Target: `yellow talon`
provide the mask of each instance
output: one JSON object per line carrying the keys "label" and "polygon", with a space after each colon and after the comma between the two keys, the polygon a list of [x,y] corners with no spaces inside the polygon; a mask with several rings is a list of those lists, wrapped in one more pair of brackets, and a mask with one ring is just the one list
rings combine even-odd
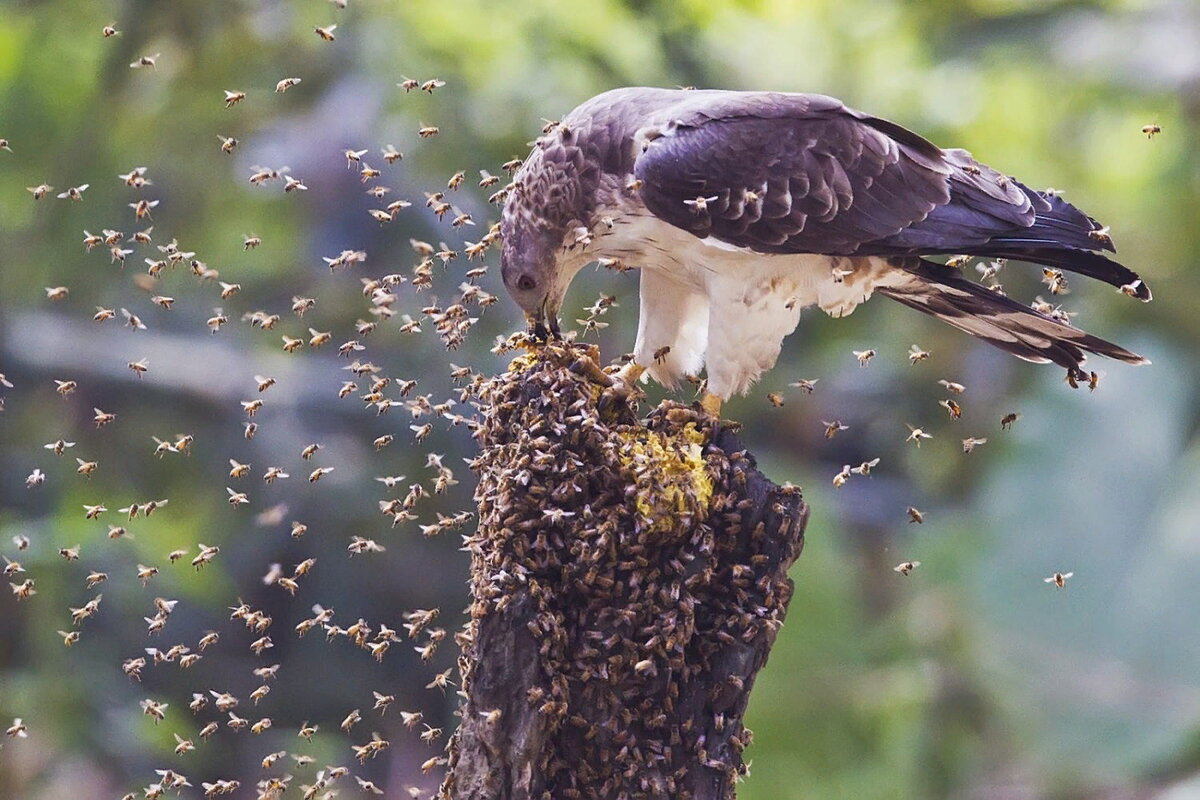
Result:
{"label": "yellow talon", "polygon": [[634,361],[630,361],[619,369],[613,376],[615,380],[630,387],[635,386],[645,372],[647,367],[639,365]]}
{"label": "yellow talon", "polygon": [[710,415],[719,419],[723,401],[721,397],[708,392],[704,392],[700,401],[701,408]]}

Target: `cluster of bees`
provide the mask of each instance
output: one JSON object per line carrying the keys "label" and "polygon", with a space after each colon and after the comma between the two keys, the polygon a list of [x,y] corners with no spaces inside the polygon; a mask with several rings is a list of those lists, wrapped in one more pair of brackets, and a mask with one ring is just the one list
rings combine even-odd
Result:
{"label": "cluster of bees", "polygon": [[[531,797],[684,797],[715,775],[730,786],[745,770],[740,753],[751,737],[741,722],[748,684],[769,648],[792,593],[786,570],[799,552],[805,511],[798,489],[770,486],[745,453],[724,440],[714,444],[716,420],[684,406],[665,402],[643,424],[627,404],[599,405],[595,348],[580,343],[549,344],[515,361],[510,371],[488,382],[480,393],[486,409],[480,420],[481,453],[472,466],[478,473],[479,532],[466,540],[472,556],[472,607],[460,669],[468,695],[444,793],[484,775],[487,754],[519,747],[518,736],[544,736],[547,745],[533,755]],[[483,655],[504,641],[507,663],[487,662]],[[507,726],[506,714],[521,721]]]}

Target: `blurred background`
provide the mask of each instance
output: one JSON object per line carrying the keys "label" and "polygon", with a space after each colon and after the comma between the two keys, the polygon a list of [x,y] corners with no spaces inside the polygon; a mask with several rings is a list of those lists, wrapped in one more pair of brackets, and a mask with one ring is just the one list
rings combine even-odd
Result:
{"label": "blurred background", "polygon": [[[593,94],[627,84],[826,92],[1044,188],[1051,186],[1110,227],[1122,259],[1148,279],[1156,302],[1144,305],[1072,278],[1065,298],[1076,323],[1153,359],[1153,367],[1096,363],[1098,388],[1070,390],[1057,370],[1012,359],[882,298],[834,321],[810,312],[786,344],[779,366],[725,414],[744,423],[744,436],[770,477],[802,485],[813,512],[789,618],[752,697],[745,798],[1200,798],[1200,440],[1196,341],[1200,333],[1200,5],[1186,0],[0,1],[0,552],[33,579],[37,595],[0,594],[0,728],[20,716],[29,738],[3,737],[0,799],[119,798],[173,769],[200,781],[240,779],[245,797],[256,780],[295,774],[291,797],[325,764],[352,767],[396,798],[407,786],[429,792],[442,768],[421,766],[439,753],[393,711],[380,716],[371,691],[395,695],[394,709],[421,710],[431,726],[453,730],[454,691],[426,687],[454,662],[468,564],[458,529],[424,537],[418,525],[470,508],[474,446],[466,427],[427,414],[419,419],[401,401],[385,416],[337,392],[353,378],[335,348],[355,336],[355,319],[378,322],[354,355],[397,380],[418,380],[408,398],[458,399],[451,364],[490,374],[508,363],[491,353],[495,339],[520,325],[498,279],[498,248],[478,285],[502,298],[491,308],[468,307],[479,323],[449,354],[422,307],[457,303],[469,264],[463,253],[499,216],[487,197],[506,181],[500,164],[523,156],[539,129]],[[317,602],[344,627],[361,618],[398,629],[411,609],[439,608],[448,637],[426,663],[404,639],[380,663],[345,640],[291,632]],[[569,320],[603,293],[617,296],[598,338],[611,358],[632,349],[637,310],[637,274],[581,273],[568,299]],[[401,273],[411,280],[420,255],[409,240],[458,251],[445,270],[436,256],[432,287],[395,289],[394,317],[371,315],[359,278]],[[186,709],[193,692],[233,692],[249,722],[272,719],[260,735],[225,727],[205,743],[197,732],[228,717]],[[138,682],[122,674],[122,661],[217,631],[222,638],[191,668],[149,662]],[[145,276],[172,238],[240,292],[194,277],[187,263]],[[248,645],[261,635],[228,618],[239,599],[271,616],[272,648],[255,657]],[[418,519],[392,529],[377,500],[404,496],[414,482],[431,492],[413,507]],[[1050,298],[1035,269],[1009,264],[1000,275],[1009,295]],[[273,563],[317,562],[294,595],[263,580]],[[82,244],[84,232],[124,231],[124,266]],[[257,398],[255,374],[276,378],[254,420],[259,432],[245,439],[242,402]],[[250,185],[258,168],[286,167],[308,187]],[[393,746],[360,768],[348,744],[362,744],[373,730]],[[180,601],[161,634],[148,636],[143,618],[154,618],[154,597]],[[871,476],[833,488],[843,464],[881,457]],[[308,339],[310,328],[333,333],[330,345],[281,351],[281,335]],[[961,382],[963,418],[952,421],[938,379]],[[154,457],[154,438],[194,437],[190,453]],[[258,666],[281,665],[269,695],[253,707]],[[332,274],[322,259],[361,249],[367,262]],[[116,512],[130,503],[170,498],[150,519]],[[69,610],[103,592],[94,617],[73,629]],[[413,204],[382,225],[367,212],[399,199]],[[439,221],[423,193],[445,191],[455,208]],[[434,495],[436,452],[459,482]],[[348,557],[352,535],[372,538],[387,551]],[[200,572],[188,566],[200,541],[221,553]],[[152,185],[130,188],[117,175],[144,166]],[[345,149],[383,174],[365,186]],[[905,442],[907,422],[934,435],[918,450]],[[281,315],[273,330],[250,326],[250,311]],[[270,771],[260,761],[279,750],[314,759],[310,765],[285,756]],[[169,704],[155,725],[138,704],[146,699]],[[131,203],[157,199],[151,219],[136,219]],[[294,295],[317,300],[301,320],[291,312]],[[933,354],[910,367],[905,353],[914,342]],[[1074,572],[1064,590],[1043,582],[1053,571]],[[354,708],[364,720],[344,736],[337,727]],[[242,479],[229,478],[229,459],[253,465]],[[310,744],[295,735],[304,721],[320,725]],[[986,436],[988,443],[964,455],[960,440]],[[480,189],[480,168],[501,176],[500,184]],[[433,93],[396,84],[441,79]],[[410,427],[432,422],[432,434],[418,444]],[[901,560],[921,561],[907,578],[892,570]],[[122,307],[145,323],[146,331],[125,326]],[[229,321],[213,336],[205,321],[222,313]],[[54,196],[83,183],[80,203]],[[822,420],[850,426],[831,441]],[[90,477],[77,474],[77,459],[98,462]],[[391,144],[405,155],[389,165],[380,152]],[[861,370],[851,350],[877,349]],[[99,430],[93,407],[118,415]],[[75,380],[75,391],[60,397],[54,380]],[[58,456],[44,446],[61,439],[75,444]],[[811,396],[787,385],[819,378]],[[363,192],[384,184],[393,190],[381,201]],[[137,564],[159,568],[143,588]],[[265,485],[270,465],[292,473]],[[308,462],[299,453],[310,442],[323,447]],[[129,243],[152,224],[152,244]],[[231,508],[226,487],[249,496]],[[84,503],[110,509],[85,520]],[[229,110],[223,92],[246,92]],[[195,751],[176,755],[178,733]],[[909,506],[921,509],[924,524],[911,524]]]}

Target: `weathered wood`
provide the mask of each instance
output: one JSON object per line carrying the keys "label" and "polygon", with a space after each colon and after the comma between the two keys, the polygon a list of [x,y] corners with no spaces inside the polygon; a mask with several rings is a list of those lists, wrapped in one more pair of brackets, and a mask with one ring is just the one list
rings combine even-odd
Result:
{"label": "weathered wood", "polygon": [[808,510],[797,488],[776,486],[761,474],[733,431],[687,407],[666,402],[642,422],[621,398],[614,400],[595,383],[594,353],[580,345],[552,345],[519,359],[482,391],[486,408],[479,432],[479,529],[467,544],[472,554],[472,619],[464,634],[460,666],[465,697],[460,727],[451,742],[449,771],[440,796],[460,800],[503,800],[593,798],[732,798],[750,735],[741,722],[755,676],[766,660],[794,589],[786,571],[801,552]]}

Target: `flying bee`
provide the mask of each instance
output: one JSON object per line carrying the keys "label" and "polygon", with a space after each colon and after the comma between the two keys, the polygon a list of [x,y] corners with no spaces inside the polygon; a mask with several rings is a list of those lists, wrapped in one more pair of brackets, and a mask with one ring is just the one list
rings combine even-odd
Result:
{"label": "flying bee", "polygon": [[110,38],[119,34],[122,32],[114,27],[115,23],[104,26],[102,29],[102,34],[104,38]]}
{"label": "flying bee", "polygon": [[226,487],[228,496],[228,501],[229,505],[235,507],[239,505],[250,503],[246,493],[235,492],[232,488]]}
{"label": "flying bee", "polygon": [[822,423],[825,427],[824,435],[826,439],[833,439],[839,432],[849,429],[848,425],[844,424],[841,420],[827,421],[822,420]]}
{"label": "flying bee", "polygon": [[135,362],[128,362],[126,366],[137,375],[139,379],[147,372],[149,368],[148,359],[143,358]]}
{"label": "flying bee", "polygon": [[76,460],[78,465],[77,470],[77,474],[83,475],[89,478],[98,466],[98,462],[94,461],[88,461],[78,458]]}
{"label": "flying bee", "polygon": [[977,447],[988,442],[988,438],[969,437],[962,440],[962,448],[964,453],[970,453]]}
{"label": "flying bee", "polygon": [[128,204],[130,208],[134,209],[136,219],[140,220],[146,218],[152,218],[152,210],[158,206],[160,202],[159,200],[150,201],[145,199],[142,199],[136,202]]}
{"label": "flying bee", "polygon": [[154,721],[156,725],[165,718],[165,711],[169,704],[157,702],[151,699],[143,699],[140,704],[144,714],[151,717]]}
{"label": "flying bee", "polygon": [[76,381],[72,380],[59,380],[55,379],[54,382],[56,385],[56,392],[61,396],[65,397],[75,391],[77,387]]}
{"label": "flying bee", "polygon": [[895,566],[893,570],[898,573],[907,576],[922,563],[919,561],[905,561]]}
{"label": "flying bee", "polygon": [[161,53],[157,53],[152,56],[143,55],[129,65],[133,69],[143,68],[147,67],[152,69],[156,69],[156,64],[157,60],[161,55]]}
{"label": "flying bee", "polygon": [[924,513],[915,507],[910,506],[905,510],[909,518],[909,524],[923,524],[924,520]]}
{"label": "flying bee", "polygon": [[63,301],[69,294],[69,289],[65,286],[58,286],[56,287],[45,287],[46,297],[53,302]]}
{"label": "flying bee", "polygon": [[338,26],[336,23],[325,27],[314,27],[314,33],[319,36],[322,40],[330,42],[334,41],[336,37],[333,32]]}
{"label": "flying bee", "polygon": [[279,467],[273,466],[267,469],[263,476],[264,482],[270,484],[279,479],[285,479],[291,476]]}
{"label": "flying bee", "polygon": [[275,87],[275,93],[283,93],[302,82],[302,78],[294,77],[292,78],[286,78],[278,81]]}
{"label": "flying bee", "polygon": [[925,351],[917,345],[913,344],[908,353],[908,357],[912,366],[929,358],[931,354],[927,351]]}
{"label": "flying bee", "polygon": [[27,187],[27,190],[32,193],[35,200],[39,200],[45,197],[49,192],[53,190],[53,187],[44,183],[33,187]]}
{"label": "flying bee", "polygon": [[332,472],[336,468],[332,467],[324,467],[315,469],[311,472],[308,479],[310,483],[314,483],[320,480],[323,476]]}
{"label": "flying bee", "polygon": [[77,561],[80,556],[80,544],[73,547],[66,547],[58,549],[58,554],[67,561]]}
{"label": "flying bee", "polygon": [[907,426],[911,432],[905,440],[907,442],[913,442],[919,449],[922,439],[933,439],[932,435],[926,432],[922,429],[908,424]]}
{"label": "flying bee", "polygon": [[85,519],[91,520],[98,519],[100,515],[108,510],[103,504],[91,505],[84,504],[83,507],[85,510]]}
{"label": "flying bee", "polygon": [[872,469],[879,464],[880,458],[877,457],[869,461],[862,462],[859,466],[851,468],[850,471],[852,474],[856,474],[864,476],[869,475]]}
{"label": "flying bee", "polygon": [[438,127],[434,126],[421,125],[417,131],[419,138],[430,138],[437,135],[441,132]]}
{"label": "flying bee", "polygon": [[434,90],[446,85],[445,81],[437,79],[431,79],[424,82],[421,86],[421,90],[433,94]]}
{"label": "flying bee", "polygon": [[942,386],[948,391],[954,394],[962,394],[965,390],[965,386],[962,384],[949,381],[943,379],[938,381],[937,383]]}
{"label": "flying bee", "polygon": [[221,142],[221,151],[226,154],[231,154],[238,145],[238,139],[231,137],[226,137],[218,134],[217,137]]}
{"label": "flying bee", "polygon": [[1021,414],[1016,412],[1010,412],[1002,417],[1000,421],[1001,430],[1010,430],[1013,424],[1020,419]]}
{"label": "flying bee", "polygon": [[294,338],[283,335],[281,338],[283,342],[283,350],[288,353],[292,353],[304,345],[304,340],[299,338]]}
{"label": "flying bee", "polygon": [[960,269],[964,267],[973,260],[973,256],[969,255],[963,254],[953,256],[946,261],[946,266],[955,269]]}
{"label": "flying bee", "polygon": [[264,405],[264,401],[257,398],[249,401],[240,401],[243,410],[247,415],[253,417]]}
{"label": "flying bee", "polygon": [[405,76],[401,82],[396,85],[404,89],[407,94],[410,91],[419,87],[420,83],[418,80],[406,77]]}
{"label": "flying bee", "polygon": [[1153,123],[1142,126],[1141,132],[1146,135],[1148,139],[1152,139],[1157,134],[1161,133],[1162,129],[1160,125],[1156,123]]}
{"label": "flying bee", "polygon": [[960,418],[962,413],[961,407],[955,400],[947,398],[939,401],[939,404],[946,409],[951,419],[956,420]]}
{"label": "flying bee", "polygon": [[320,443],[312,443],[303,448],[300,454],[303,460],[309,460],[322,446]]}
{"label": "flying bee", "polygon": [[375,168],[373,168],[364,162],[360,170],[361,183],[366,183],[381,176],[381,171]]}
{"label": "flying bee", "polygon": [[1051,576],[1043,579],[1045,583],[1052,583],[1058,588],[1065,588],[1066,581],[1072,577],[1074,573],[1070,572],[1063,573],[1061,572],[1054,572]]}
{"label": "flying bee", "polygon": [[158,295],[150,297],[152,302],[167,310],[171,309],[175,301],[173,297]]}
{"label": "flying bee", "polygon": [[1060,270],[1048,268],[1042,270],[1043,276],[1041,281],[1048,286],[1051,293],[1055,295],[1066,294],[1069,292],[1068,283],[1064,273]]}
{"label": "flying bee", "polygon": [[[389,144],[381,150],[381,155],[389,165],[403,159],[403,153],[397,150],[393,145]],[[386,187],[379,187],[385,189],[386,194]]]}
{"label": "flying bee", "polygon": [[858,361],[861,367],[865,367],[872,358],[876,355],[876,351],[873,348],[861,351],[852,351],[854,356]]}

